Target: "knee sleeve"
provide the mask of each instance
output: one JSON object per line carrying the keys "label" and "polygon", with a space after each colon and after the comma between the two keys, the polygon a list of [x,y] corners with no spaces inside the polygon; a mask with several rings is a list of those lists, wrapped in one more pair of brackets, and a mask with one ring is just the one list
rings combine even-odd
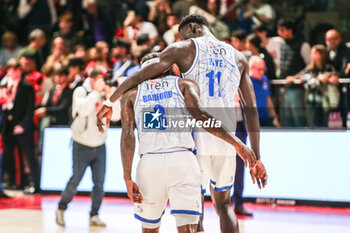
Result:
{"label": "knee sleeve", "polygon": [[174,214],[175,219],[176,223],[177,228],[178,227],[186,225],[197,224],[198,224],[199,218],[199,216],[198,215],[194,215],[178,214]]}

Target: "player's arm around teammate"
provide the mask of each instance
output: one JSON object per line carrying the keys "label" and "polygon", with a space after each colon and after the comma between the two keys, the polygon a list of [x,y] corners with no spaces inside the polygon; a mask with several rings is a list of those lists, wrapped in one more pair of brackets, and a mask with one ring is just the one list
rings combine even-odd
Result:
{"label": "player's arm around teammate", "polygon": [[[198,85],[194,81],[187,79],[180,79],[179,84],[180,88],[183,93],[185,101],[186,107],[190,113],[197,121],[201,121],[203,122],[209,119],[215,118],[209,114],[201,105],[199,96],[200,91]],[[229,134],[227,130],[221,124],[221,127],[215,128],[208,127],[204,129],[215,136],[220,138],[224,140],[234,146],[237,152],[244,162],[247,168],[249,162],[249,166],[252,170],[256,165],[256,157],[253,151],[242,142],[239,138],[234,135]]]}
{"label": "player's arm around teammate", "polygon": [[252,83],[249,74],[249,65],[245,57],[240,53],[236,53],[236,58],[239,62],[237,63],[241,72],[241,80],[239,88],[239,93],[245,116],[246,120],[246,125],[253,152],[254,151],[257,161],[257,166],[250,169],[250,171],[253,181],[253,183],[257,182],[259,188],[266,186],[267,182],[267,174],[264,166],[260,160],[259,142],[260,132],[260,128],[258,114],[256,106],[256,100]]}

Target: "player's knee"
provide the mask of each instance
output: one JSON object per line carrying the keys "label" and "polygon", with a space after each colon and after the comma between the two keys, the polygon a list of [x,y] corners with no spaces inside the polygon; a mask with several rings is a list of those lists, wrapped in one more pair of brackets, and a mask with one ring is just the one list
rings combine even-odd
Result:
{"label": "player's knee", "polygon": [[178,214],[174,214],[175,219],[176,223],[177,228],[178,227],[186,225],[198,224],[199,220],[199,216],[198,215],[194,215]]}
{"label": "player's knee", "polygon": [[148,229],[155,229],[160,227],[160,220],[158,223],[154,223],[142,222],[142,227]]}

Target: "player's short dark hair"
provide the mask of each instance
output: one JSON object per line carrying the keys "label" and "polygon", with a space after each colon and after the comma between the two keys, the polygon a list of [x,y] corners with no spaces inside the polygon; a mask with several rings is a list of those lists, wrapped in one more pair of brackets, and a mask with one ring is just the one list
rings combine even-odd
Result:
{"label": "player's short dark hair", "polygon": [[[148,60],[159,57],[159,54],[161,53],[157,52],[152,52],[150,53],[149,53],[142,57],[144,58],[141,59],[141,63],[140,63],[141,65]],[[167,76],[174,75],[171,68],[170,69],[163,73],[163,75]],[[150,78],[153,79],[157,77],[152,77],[154,78]]]}
{"label": "player's short dark hair", "polygon": [[240,30],[236,30],[232,32],[231,37],[233,37],[237,38],[241,41],[245,40],[247,38],[247,34],[246,31],[239,29]]}
{"label": "player's short dark hair", "polygon": [[143,56],[142,60],[141,58],[141,63],[140,63],[141,65],[148,60],[155,58],[156,58],[160,55],[159,54],[158,52],[153,52],[149,53]]}
{"label": "player's short dark hair", "polygon": [[268,32],[268,31],[267,27],[263,24],[255,24],[257,25],[253,25],[252,30],[254,32]]}
{"label": "player's short dark hair", "polygon": [[206,18],[200,15],[196,14],[192,14],[184,17],[181,21],[179,25],[178,30],[179,31],[185,26],[190,23],[196,23],[202,26],[206,26],[209,27],[209,23]]}
{"label": "player's short dark hair", "polygon": [[279,27],[285,27],[287,29],[292,29],[293,33],[295,30],[295,21],[293,19],[289,18],[280,18],[282,19],[278,20],[277,25]]}

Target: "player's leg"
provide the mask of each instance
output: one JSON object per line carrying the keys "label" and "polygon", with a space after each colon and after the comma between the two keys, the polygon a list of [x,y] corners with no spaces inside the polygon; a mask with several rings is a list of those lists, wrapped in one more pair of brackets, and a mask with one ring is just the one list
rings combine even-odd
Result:
{"label": "player's leg", "polygon": [[197,232],[204,232],[203,219],[204,221],[204,193],[206,192],[206,188],[209,182],[210,173],[211,169],[211,159],[210,161],[211,156],[205,156],[197,155],[196,157],[200,168],[201,176],[202,195],[201,196],[202,212],[202,216],[200,216],[197,229]]}
{"label": "player's leg", "polygon": [[197,225],[202,208],[201,205],[201,179],[199,165],[194,155],[190,152],[180,152],[167,155],[168,172],[169,180],[169,198],[171,213],[174,215],[178,232],[185,233],[197,232]]}
{"label": "player's leg", "polygon": [[230,191],[233,185],[234,178],[236,165],[236,156],[213,156],[212,158],[211,189],[211,195],[214,206],[216,211],[219,216],[220,220],[220,228],[222,233],[238,233],[238,222],[235,214],[232,208],[231,204]]}
{"label": "player's leg", "polygon": [[142,227],[142,233],[158,233],[159,231],[159,227],[153,229],[149,228],[146,228]]}
{"label": "player's leg", "polygon": [[168,189],[166,185],[166,176],[164,175],[167,169],[164,162],[164,155],[162,154],[152,155],[154,154],[147,154],[142,156],[139,162],[136,172],[136,182],[143,197],[143,203],[134,203],[134,217],[142,222],[142,233],[155,233],[159,232],[160,222],[161,224],[161,218],[164,212],[168,198]]}
{"label": "player's leg", "polygon": [[222,233],[237,233],[239,232],[238,225],[238,221],[236,216],[231,206],[230,194],[230,190],[223,191],[221,192],[217,192],[212,186],[211,188],[211,195],[214,206],[216,211],[219,216],[220,220],[220,228]]}

